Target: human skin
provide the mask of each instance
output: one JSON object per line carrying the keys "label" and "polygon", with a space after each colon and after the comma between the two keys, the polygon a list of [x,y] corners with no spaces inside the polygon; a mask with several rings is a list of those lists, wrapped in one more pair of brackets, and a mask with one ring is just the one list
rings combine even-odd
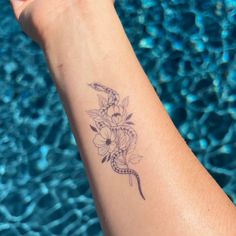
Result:
{"label": "human skin", "polygon": [[[32,38],[39,43],[45,54],[56,86],[61,97],[84,162],[103,229],[106,235],[119,236],[133,235],[190,236],[198,235],[217,236],[230,236],[236,235],[236,212],[235,207],[226,195],[193,154],[173,124],[139,63],[127,38],[114,8],[112,0],[29,0],[23,1],[11,0],[15,14],[25,32]],[[96,94],[99,93],[87,85],[94,82],[98,82],[113,89],[119,93],[121,97],[129,96],[130,101],[128,110],[132,113],[138,138],[136,149],[143,157],[139,164],[134,167],[139,174],[142,184],[145,200],[140,197],[135,183],[132,187],[128,184],[128,176],[115,173],[108,163],[101,164],[101,158],[93,141],[95,133],[89,128],[91,120],[86,111],[98,107]]]}

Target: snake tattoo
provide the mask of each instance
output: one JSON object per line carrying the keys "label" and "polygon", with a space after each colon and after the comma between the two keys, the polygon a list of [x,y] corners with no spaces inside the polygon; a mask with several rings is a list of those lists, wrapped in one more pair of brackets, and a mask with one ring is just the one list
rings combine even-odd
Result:
{"label": "snake tattoo", "polygon": [[127,109],[129,102],[129,97],[125,97],[121,102],[120,97],[118,93],[114,90],[99,83],[92,83],[88,84],[91,88],[98,92],[98,99],[99,107],[98,109],[88,110],[87,113],[92,119],[94,124],[89,126],[94,133],[95,131],[95,136],[93,140],[94,145],[97,147],[99,156],[103,157],[102,158],[102,163],[109,162],[111,166],[112,170],[118,174],[125,175],[129,176],[129,183],[132,187],[132,178],[135,178],[137,182],[139,192],[143,200],[145,199],[141,186],[141,181],[138,173],[133,169],[129,167],[140,162],[143,157],[140,155],[134,153],[137,140],[137,134],[133,127],[134,127],[134,123],[131,120],[133,113],[128,114]]}

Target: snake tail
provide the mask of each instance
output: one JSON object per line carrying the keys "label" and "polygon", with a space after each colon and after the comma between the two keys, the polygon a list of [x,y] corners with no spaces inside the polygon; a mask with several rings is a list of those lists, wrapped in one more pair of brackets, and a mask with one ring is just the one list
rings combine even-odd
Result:
{"label": "snake tail", "polygon": [[117,163],[115,159],[116,158],[112,158],[111,161],[111,166],[114,171],[119,174],[131,175],[135,176],[135,177],[137,181],[139,192],[141,196],[143,199],[144,201],[145,199],[144,194],[143,194],[141,186],[141,182],[140,178],[138,174],[135,170],[127,168],[120,168]]}

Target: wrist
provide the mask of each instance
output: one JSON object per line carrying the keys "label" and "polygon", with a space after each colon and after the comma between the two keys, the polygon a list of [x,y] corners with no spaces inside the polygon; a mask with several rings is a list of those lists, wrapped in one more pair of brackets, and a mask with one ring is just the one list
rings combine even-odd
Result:
{"label": "wrist", "polygon": [[[89,65],[97,70],[103,66],[103,62],[105,57],[110,54],[111,48],[113,51],[113,45],[114,41],[119,41],[120,34],[124,35],[114,7],[111,1],[97,1],[101,4],[88,4],[76,9],[68,11],[67,12],[65,17],[67,21],[61,21],[57,24],[61,25],[56,27],[47,34],[43,41],[42,46],[52,73],[54,80],[60,89],[66,90],[66,86],[74,80],[80,80],[84,78],[79,78],[78,68],[85,68]],[[84,74],[87,75],[83,77],[88,79],[88,74],[93,72],[90,70],[85,70]]]}
{"label": "wrist", "polygon": [[101,14],[109,13],[109,11],[114,11],[114,0],[96,0],[98,1],[90,0],[82,0],[80,1],[76,1],[76,3],[72,4],[62,11],[58,13],[58,17],[54,20],[53,24],[49,24],[41,34],[39,42],[40,45],[43,49],[46,52],[53,48],[57,46],[56,44],[60,42],[66,44],[67,41],[71,41],[71,39],[76,33],[77,41],[80,36],[82,37],[85,32],[85,28],[89,25],[90,29],[88,30],[92,30],[92,27],[96,27],[96,24],[91,25],[90,23],[95,20],[96,23],[101,18]]}

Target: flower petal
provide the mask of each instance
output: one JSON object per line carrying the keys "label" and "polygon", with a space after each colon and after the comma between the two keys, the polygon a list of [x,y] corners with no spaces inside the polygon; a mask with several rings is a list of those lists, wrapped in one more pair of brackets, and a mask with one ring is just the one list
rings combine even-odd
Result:
{"label": "flower petal", "polygon": [[114,113],[120,113],[120,107],[116,105],[115,107],[114,105],[114,110],[113,108]]}
{"label": "flower petal", "polygon": [[116,136],[114,132],[111,132],[110,139],[112,142],[115,140]]}
{"label": "flower petal", "polygon": [[111,134],[111,130],[107,127],[105,127],[101,129],[100,132],[101,136],[105,139],[110,138]]}
{"label": "flower petal", "polygon": [[121,105],[119,108],[120,115],[121,113],[121,116],[124,112],[124,109]]}
{"label": "flower petal", "polygon": [[115,142],[112,142],[109,146],[109,152],[113,152],[115,150],[116,146]]}
{"label": "flower petal", "polygon": [[123,132],[120,132],[119,135],[119,142],[120,148],[124,148],[128,146],[127,145],[129,144],[129,136]]}
{"label": "flower petal", "polygon": [[93,140],[94,144],[98,147],[100,147],[106,145],[106,140],[99,134],[97,134]]}
{"label": "flower petal", "polygon": [[98,151],[99,155],[103,156],[108,152],[109,148],[110,147],[105,145],[103,146],[98,148]]}
{"label": "flower petal", "polygon": [[113,115],[114,111],[114,106],[112,106],[108,108],[108,110],[107,114],[111,117]]}
{"label": "flower petal", "polygon": [[117,117],[118,123],[121,123],[122,121],[122,117],[120,116]]}
{"label": "flower petal", "polygon": [[119,117],[121,116],[112,116],[112,120],[115,124],[119,124]]}

